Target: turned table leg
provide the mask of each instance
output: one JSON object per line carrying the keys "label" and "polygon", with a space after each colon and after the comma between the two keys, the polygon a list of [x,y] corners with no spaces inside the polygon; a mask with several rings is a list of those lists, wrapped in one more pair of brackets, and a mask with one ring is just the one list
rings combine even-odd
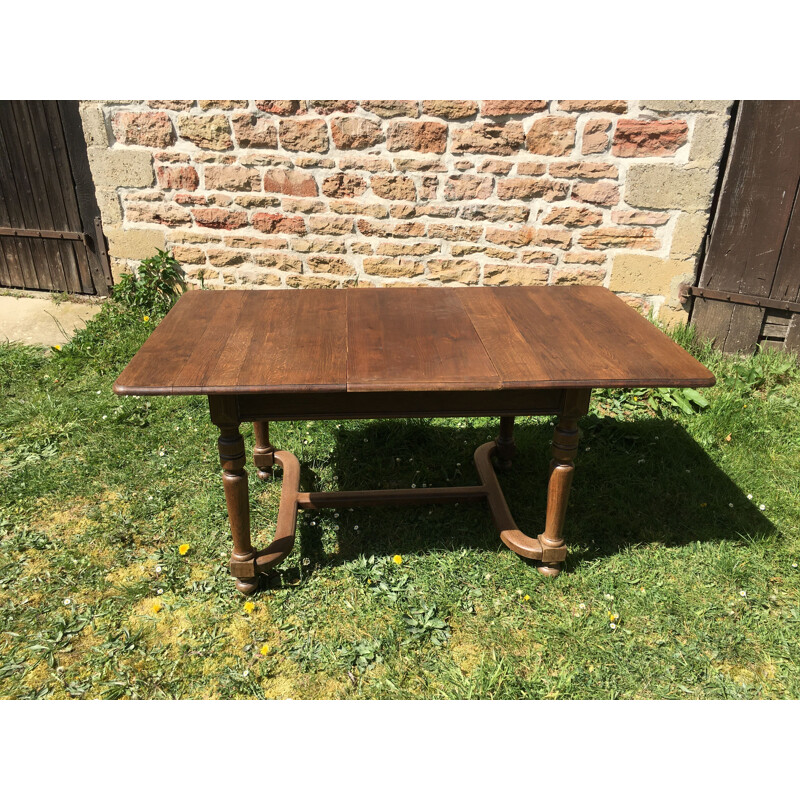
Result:
{"label": "turned table leg", "polygon": [[502,471],[506,471],[510,469],[512,465],[512,460],[516,453],[516,447],[514,441],[513,433],[515,418],[514,416],[504,416],[500,418],[500,431],[498,436],[495,441],[497,447],[496,451],[497,461],[497,468]]}
{"label": "turned table leg", "polygon": [[563,531],[574,468],[574,458],[577,452],[579,435],[578,420],[588,409],[590,391],[586,390],[577,390],[568,394],[564,410],[555,428],[552,443],[552,456],[548,486],[545,531],[539,538],[545,554],[537,571],[545,575],[554,576],[559,574],[563,565],[563,557],[558,560],[548,559],[546,554],[549,549],[557,549],[566,555]]}
{"label": "turned table leg", "polygon": [[253,459],[257,472],[257,477],[262,480],[267,480],[271,475],[271,471],[274,464],[274,457],[275,449],[269,439],[269,422],[265,420],[254,422],[255,444],[253,454]]}
{"label": "turned table leg", "polygon": [[236,588],[244,594],[252,594],[258,587],[258,578],[256,567],[256,551],[251,544],[248,480],[245,468],[246,458],[244,443],[238,425],[224,426],[220,425],[220,436],[218,440],[218,447],[223,474],[223,483],[233,541],[233,550],[230,564],[231,572],[236,578]]}

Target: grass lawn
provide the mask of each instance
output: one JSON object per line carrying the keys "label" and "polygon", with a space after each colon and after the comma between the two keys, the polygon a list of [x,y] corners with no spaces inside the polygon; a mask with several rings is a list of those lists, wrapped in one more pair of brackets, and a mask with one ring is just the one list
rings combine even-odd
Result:
{"label": "grass lawn", "polygon": [[[800,698],[800,373],[795,358],[764,352],[748,360],[724,359],[680,329],[674,335],[716,373],[718,385],[703,392],[709,407],[690,415],[650,392],[596,392],[583,431],[566,528],[570,554],[564,574],[547,580],[501,544],[484,505],[300,512],[296,550],[249,603],[235,591],[227,569],[230,541],[215,441],[205,398],[119,398],[110,391],[114,378],[158,322],[110,304],[62,351],[0,345],[0,696],[7,698]],[[384,488],[478,482],[471,456],[476,447],[497,435],[498,419],[274,423],[272,442],[301,458],[304,489]],[[518,458],[502,484],[519,525],[532,534],[542,531],[552,418],[522,418],[517,421]],[[249,467],[254,542],[266,546],[278,505],[281,476],[262,484]]]}

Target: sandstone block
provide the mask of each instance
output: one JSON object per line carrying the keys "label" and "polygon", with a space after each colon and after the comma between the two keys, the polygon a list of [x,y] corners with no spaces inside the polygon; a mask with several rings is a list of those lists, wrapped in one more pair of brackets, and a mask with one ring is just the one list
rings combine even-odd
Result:
{"label": "sandstone block", "polygon": [[356,109],[357,105],[356,101],[352,100],[311,100],[309,103],[311,110],[316,113],[326,115],[338,112],[343,113],[351,113]]}
{"label": "sandstone block", "polygon": [[198,226],[216,229],[235,229],[247,226],[247,213],[243,211],[236,211],[220,208],[198,208],[191,211]]}
{"label": "sandstone block", "polygon": [[608,181],[600,181],[591,183],[579,182],[573,187],[572,198],[580,202],[604,206],[611,206],[616,205],[619,201],[619,186],[615,183]]}
{"label": "sandstone block", "polygon": [[331,132],[334,143],[339,149],[364,149],[382,143],[385,139],[381,126],[374,121],[366,118],[355,117],[338,117],[331,119]]}
{"label": "sandstone block", "polygon": [[559,178],[585,178],[589,179],[606,178],[618,178],[618,170],[615,165],[598,162],[584,161],[586,162],[568,162],[554,163],[550,164],[549,169],[550,175]]}
{"label": "sandstone block", "polygon": [[249,113],[236,113],[231,118],[235,138],[240,147],[249,148],[277,148],[278,142],[277,129],[275,124],[272,120]]}
{"label": "sandstone block", "polygon": [[484,268],[483,284],[488,286],[499,285],[519,285],[524,286],[547,285],[549,276],[549,271],[546,267],[526,266],[515,267],[504,264],[487,264]]}
{"label": "sandstone block", "polygon": [[550,116],[535,120],[528,131],[526,138],[526,146],[529,152],[542,155],[559,156],[568,155],[574,148],[576,133],[576,127],[575,118]]}
{"label": "sandstone block", "polygon": [[670,219],[670,215],[665,213],[649,211],[631,210],[617,210],[612,212],[611,217],[613,223],[623,225],[633,225],[658,226],[666,224]]}
{"label": "sandstone block", "polygon": [[640,108],[666,114],[677,113],[705,112],[712,113],[723,113],[727,112],[731,105],[731,101],[721,100],[644,100],[640,102]]}
{"label": "sandstone block", "polygon": [[562,225],[568,227],[584,227],[599,224],[603,219],[602,214],[593,209],[582,207],[565,206],[567,207],[560,207],[552,208],[542,221],[547,225]]}
{"label": "sandstone block", "polygon": [[470,285],[478,284],[480,277],[480,267],[478,263],[470,260],[452,259],[432,259],[426,263],[429,279],[439,281],[443,283],[458,283]]}
{"label": "sandstone block", "polygon": [[523,143],[523,131],[522,124],[518,122],[509,122],[505,124],[475,123],[467,128],[454,129],[452,133],[452,152],[457,154],[464,153],[481,153],[507,156],[518,152]]}
{"label": "sandstone block", "polygon": [[259,190],[261,181],[258,170],[236,165],[228,166],[207,166],[204,170],[205,189],[218,189],[249,192]]}
{"label": "sandstone block", "polygon": [[579,239],[579,244],[586,249],[601,249],[620,248],[654,250],[659,249],[661,245],[650,228],[619,227],[615,228],[607,227],[588,231],[582,234]]}
{"label": "sandstone block", "polygon": [[543,198],[549,202],[566,199],[569,191],[569,184],[562,181],[555,181],[539,178],[509,178],[498,180],[497,191],[498,198],[502,200],[510,200],[514,199],[527,200],[534,198]]}
{"label": "sandstone block", "polygon": [[478,105],[475,101],[463,100],[425,100],[422,105],[424,114],[450,119],[463,119],[475,115],[478,110]]}
{"label": "sandstone block", "polygon": [[166,225],[172,227],[191,223],[192,217],[186,209],[167,203],[130,203],[125,206],[127,221]]}
{"label": "sandstone block", "polygon": [[306,261],[306,266],[313,272],[319,272],[338,275],[355,275],[356,273],[354,266],[344,259],[330,256],[313,255],[308,257]]}
{"label": "sandstone block", "polygon": [[156,229],[135,229],[105,228],[104,232],[109,242],[109,255],[119,259],[142,260],[156,255],[156,249],[165,250],[165,231]]}
{"label": "sandstone block", "polygon": [[328,131],[326,121],[319,119],[281,119],[279,125],[279,137],[281,145],[287,150],[298,151],[326,152],[329,148]]}
{"label": "sandstone block", "polygon": [[414,277],[422,274],[424,270],[424,265],[420,262],[404,258],[370,257],[365,257],[363,261],[363,267],[365,272],[372,275],[395,278],[400,277]]}
{"label": "sandstone block", "polygon": [[381,117],[388,118],[403,116],[404,117],[419,117],[419,105],[417,101],[409,100],[374,100],[370,101],[361,101],[360,104],[362,108]]}
{"label": "sandstone block", "polygon": [[614,258],[611,273],[610,289],[614,291],[655,295],[668,295],[671,281],[676,277],[692,270],[692,264],[685,261],[657,258],[649,255],[629,254],[616,254]]}
{"label": "sandstone block", "polygon": [[617,124],[612,147],[612,154],[621,157],[644,157],[673,155],[688,139],[688,124],[682,120],[660,120],[620,119]]}
{"label": "sandstone block", "polygon": [[390,124],[388,128],[387,147],[389,151],[410,150],[422,152],[444,153],[447,145],[448,126],[444,123],[430,122],[397,121]]}
{"label": "sandstone block", "polygon": [[348,217],[338,216],[311,216],[308,221],[310,231],[315,234],[338,235],[345,235],[353,232],[354,223],[352,219]]}
{"label": "sandstone block", "polygon": [[609,143],[609,133],[611,126],[611,120],[607,119],[589,119],[583,127],[581,154],[589,154],[602,153],[607,150]]}
{"label": "sandstone block", "polygon": [[729,121],[728,116],[704,116],[696,119],[693,130],[689,156],[690,161],[706,163],[710,165],[716,165],[720,160],[728,131]]}
{"label": "sandstone block", "polygon": [[624,200],[631,206],[654,209],[677,209],[691,211],[708,209],[715,182],[714,170],[685,168],[680,166],[668,164],[634,164],[628,167]]}
{"label": "sandstone block", "polygon": [[175,139],[175,133],[169,116],[164,112],[140,112],[118,111],[112,117],[112,128],[116,140],[122,144],[164,148],[174,143]]}
{"label": "sandstone block", "polygon": [[298,170],[276,169],[267,170],[264,176],[263,187],[266,192],[305,197],[318,196],[318,187],[312,174]]}
{"label": "sandstone block", "polygon": [[102,108],[96,105],[87,103],[80,103],[80,114],[84,136],[87,146],[107,147],[109,144],[109,137]]}
{"label": "sandstone block", "polygon": [[152,186],[155,178],[151,153],[146,151],[132,150],[118,150],[96,147],[89,147],[88,154],[93,180],[96,187],[107,187],[115,189],[119,187],[147,187]]}
{"label": "sandstone block", "polygon": [[197,190],[199,183],[199,177],[197,172],[194,168],[189,166],[169,167],[159,166],[157,169],[157,180],[160,187],[167,189],[182,189],[190,191]]}
{"label": "sandstone block", "polygon": [[293,100],[256,100],[256,106],[261,112],[283,116],[304,114],[307,111],[305,101]]}
{"label": "sandstone block", "polygon": [[350,198],[363,194],[367,189],[367,183],[363,178],[357,175],[346,173],[338,173],[324,179],[322,186],[322,190],[323,194],[330,197],[343,198]]}
{"label": "sandstone block", "polygon": [[227,117],[223,115],[200,116],[183,114],[178,117],[178,129],[181,137],[190,141],[201,148],[219,151],[231,148],[233,143]]}
{"label": "sandstone block", "polygon": [[558,105],[560,110],[571,112],[600,112],[621,114],[627,112],[627,101],[621,100],[561,100]]}
{"label": "sandstone block", "polygon": [[670,257],[674,259],[691,259],[698,255],[704,238],[707,233],[708,223],[708,214],[700,212],[695,213],[680,213],[676,225],[673,231],[670,253]]}
{"label": "sandstone block", "polygon": [[373,176],[370,182],[373,192],[381,198],[390,199],[416,201],[416,188],[413,180],[405,176],[400,176],[390,175],[388,176]]}
{"label": "sandstone block", "polygon": [[444,189],[444,196],[446,200],[458,200],[487,199],[493,192],[494,180],[491,176],[461,175],[448,177]]}
{"label": "sandstone block", "polygon": [[491,117],[513,115],[528,115],[546,110],[548,103],[544,100],[485,100],[481,102],[481,111],[482,115]]}
{"label": "sandstone block", "polygon": [[279,214],[275,214],[263,212],[254,213],[252,220],[253,227],[264,233],[272,234],[276,233],[297,234],[301,234],[305,233],[306,229],[305,223],[302,217],[294,216],[292,217]]}
{"label": "sandstone block", "polygon": [[606,269],[578,268],[571,269],[557,269],[553,271],[552,281],[552,285],[579,285],[602,286],[606,276]]}

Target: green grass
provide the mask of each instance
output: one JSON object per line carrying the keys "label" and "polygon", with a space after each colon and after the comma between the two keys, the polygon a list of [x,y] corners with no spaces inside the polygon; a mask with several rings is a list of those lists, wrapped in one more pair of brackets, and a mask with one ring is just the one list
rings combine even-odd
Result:
{"label": "green grass", "polygon": [[[800,698],[800,413],[800,372],[794,359],[766,352],[744,361],[720,357],[681,328],[673,334],[716,373],[719,385],[703,392],[710,405],[688,415],[654,392],[597,392],[584,429],[566,528],[570,554],[565,573],[549,581],[501,545],[483,505],[300,512],[296,550],[255,597],[249,614],[227,571],[230,542],[215,442],[205,398],[119,398],[110,391],[114,378],[157,323],[109,305],[62,351],[0,346],[0,696],[8,698],[68,697],[207,698]],[[299,455],[306,489],[405,487],[478,482],[471,453],[497,433],[498,420],[451,420],[274,423],[272,442]],[[518,456],[512,472],[501,479],[518,524],[532,534],[542,530],[551,419],[521,419],[517,423]],[[254,540],[267,544],[278,505],[280,478],[261,484],[250,469]]]}

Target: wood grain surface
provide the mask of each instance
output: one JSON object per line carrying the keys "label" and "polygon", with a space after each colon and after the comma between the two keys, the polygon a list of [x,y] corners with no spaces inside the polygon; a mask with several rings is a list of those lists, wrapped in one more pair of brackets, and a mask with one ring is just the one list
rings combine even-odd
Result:
{"label": "wood grain surface", "polygon": [[113,390],[119,394],[312,394],[338,392],[454,392],[589,387],[712,386],[714,375],[610,291],[599,287],[518,287],[420,288],[278,291],[190,292],[182,296],[116,381]]}

